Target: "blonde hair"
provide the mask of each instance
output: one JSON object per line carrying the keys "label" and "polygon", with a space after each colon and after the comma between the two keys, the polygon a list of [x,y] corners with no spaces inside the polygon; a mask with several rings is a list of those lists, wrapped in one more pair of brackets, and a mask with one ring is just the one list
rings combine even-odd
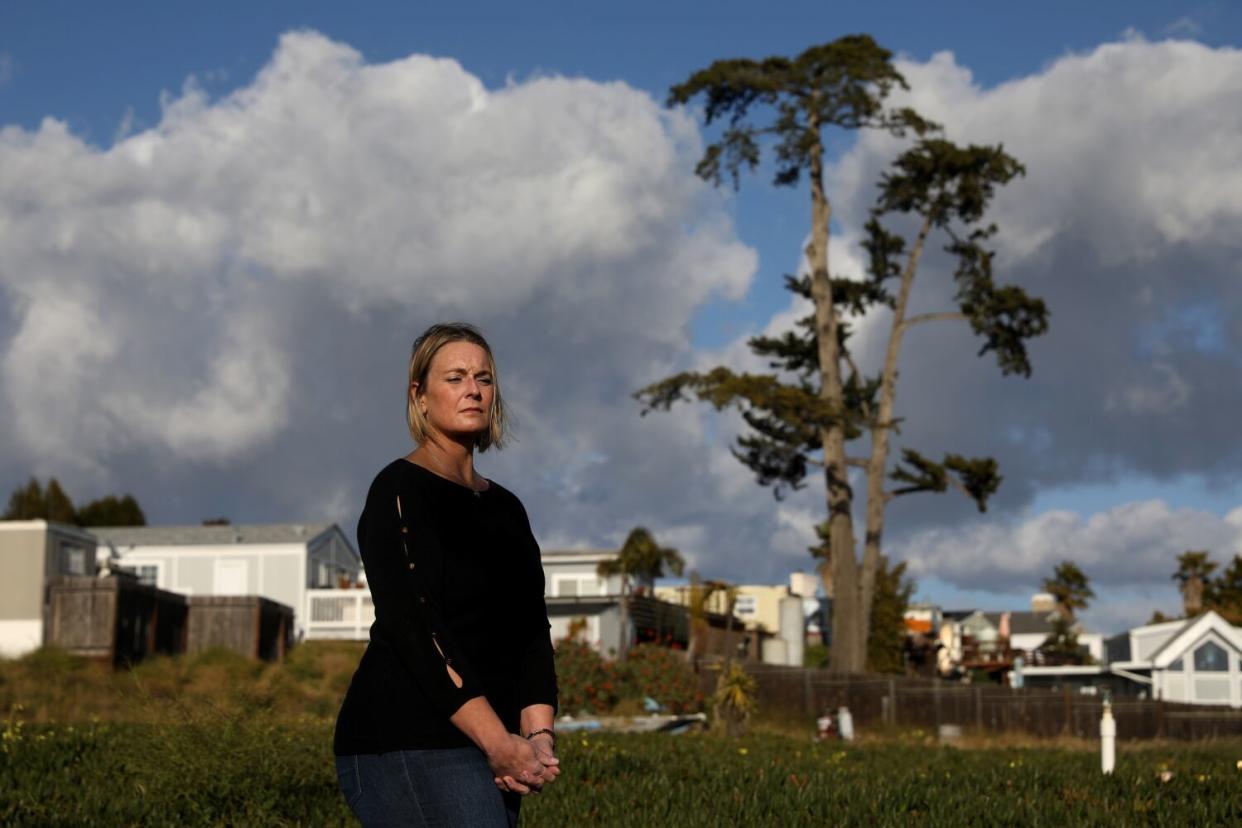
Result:
{"label": "blonde hair", "polygon": [[406,390],[407,412],[407,423],[412,441],[421,445],[430,438],[430,425],[411,391],[416,382],[420,391],[426,388],[427,377],[434,355],[448,343],[464,341],[479,346],[485,353],[492,376],[493,392],[489,415],[488,427],[477,436],[475,446],[480,453],[491,447],[502,448],[506,438],[507,419],[493,354],[489,344],[477,328],[467,323],[457,322],[434,324],[415,340],[411,349]]}

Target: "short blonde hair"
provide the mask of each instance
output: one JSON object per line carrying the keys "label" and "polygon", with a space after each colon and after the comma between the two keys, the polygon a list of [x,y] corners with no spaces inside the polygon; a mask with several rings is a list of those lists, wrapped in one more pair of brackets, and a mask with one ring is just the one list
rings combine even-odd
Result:
{"label": "short blonde hair", "polygon": [[492,447],[502,448],[506,438],[507,419],[494,358],[490,345],[476,327],[466,323],[435,323],[415,340],[411,349],[406,390],[407,420],[410,435],[414,442],[421,445],[429,439],[430,427],[423,412],[411,392],[416,382],[421,392],[426,387],[427,377],[434,355],[448,343],[464,341],[477,345],[485,352],[492,377],[493,393],[487,429],[477,436],[475,446],[480,453]]}

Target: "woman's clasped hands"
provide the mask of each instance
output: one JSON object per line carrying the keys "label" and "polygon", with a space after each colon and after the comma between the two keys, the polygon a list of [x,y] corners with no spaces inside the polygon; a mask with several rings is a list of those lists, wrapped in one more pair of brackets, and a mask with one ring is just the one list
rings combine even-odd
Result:
{"label": "woman's clasped hands", "polygon": [[513,792],[523,795],[540,792],[544,786],[555,780],[560,775],[559,760],[555,755],[553,738],[550,734],[542,733],[534,736],[529,740],[514,734],[509,734],[509,739],[496,751],[488,756],[489,764],[495,775],[494,782],[500,790]]}

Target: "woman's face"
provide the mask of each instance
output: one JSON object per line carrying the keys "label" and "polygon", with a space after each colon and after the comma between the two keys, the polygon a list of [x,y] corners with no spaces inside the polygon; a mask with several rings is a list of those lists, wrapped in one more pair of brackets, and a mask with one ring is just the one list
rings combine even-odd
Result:
{"label": "woman's face", "polygon": [[487,355],[483,348],[470,342],[458,341],[443,345],[433,357],[427,374],[425,387],[412,386],[411,392],[422,409],[433,434],[455,437],[477,434],[488,428],[494,392],[494,380]]}

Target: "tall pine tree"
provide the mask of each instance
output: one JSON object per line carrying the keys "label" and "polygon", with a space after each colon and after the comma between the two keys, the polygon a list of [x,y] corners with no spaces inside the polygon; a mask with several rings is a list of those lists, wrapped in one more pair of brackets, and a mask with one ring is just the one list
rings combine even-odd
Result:
{"label": "tall pine tree", "polygon": [[[719,139],[708,146],[696,169],[700,176],[719,185],[727,176],[737,187],[742,170],[754,170],[766,148],[776,157],[775,185],[791,187],[808,180],[811,211],[810,240],[806,248],[807,276],[786,277],[786,288],[809,300],[814,311],[783,336],[752,338],[751,349],[769,359],[772,374],[740,374],[727,367],[675,375],[636,392],[648,412],[693,397],[719,408],[738,406],[750,430],[739,438],[734,454],[777,493],[802,484],[811,467],[821,469],[826,488],[828,566],[834,593],[831,668],[840,673],[864,669],[887,503],[901,494],[957,488],[983,508],[1001,481],[995,460],[947,453],[939,461],[906,447],[898,464],[891,463],[891,439],[900,421],[896,413],[897,366],[905,335],[916,326],[944,320],[965,322],[982,341],[979,354],[993,353],[1003,374],[1030,375],[1025,341],[1047,330],[1047,307],[1017,287],[996,284],[989,241],[997,229],[983,220],[994,192],[1024,171],[1000,146],[960,146],[937,136],[938,127],[911,110],[886,107],[888,94],[907,85],[887,51],[862,34],[810,48],[793,58],[720,60],[671,90],[671,105],[702,99],[706,123],[724,125]],[[869,278],[855,281],[831,274],[828,255],[832,207],[824,182],[826,141],[840,130],[877,129],[918,139],[896,158],[879,182],[877,202],[866,226]],[[915,316],[907,308],[925,245],[935,233],[954,262],[954,308]],[[877,376],[863,376],[852,357],[848,317],[880,305],[891,310],[883,369]],[[854,504],[865,501],[862,557],[859,561],[854,524]],[[860,497],[848,479],[851,467],[865,472],[865,495]],[[894,219],[917,228],[909,240],[890,229]],[[848,445],[861,442],[867,454],[850,453]]]}

